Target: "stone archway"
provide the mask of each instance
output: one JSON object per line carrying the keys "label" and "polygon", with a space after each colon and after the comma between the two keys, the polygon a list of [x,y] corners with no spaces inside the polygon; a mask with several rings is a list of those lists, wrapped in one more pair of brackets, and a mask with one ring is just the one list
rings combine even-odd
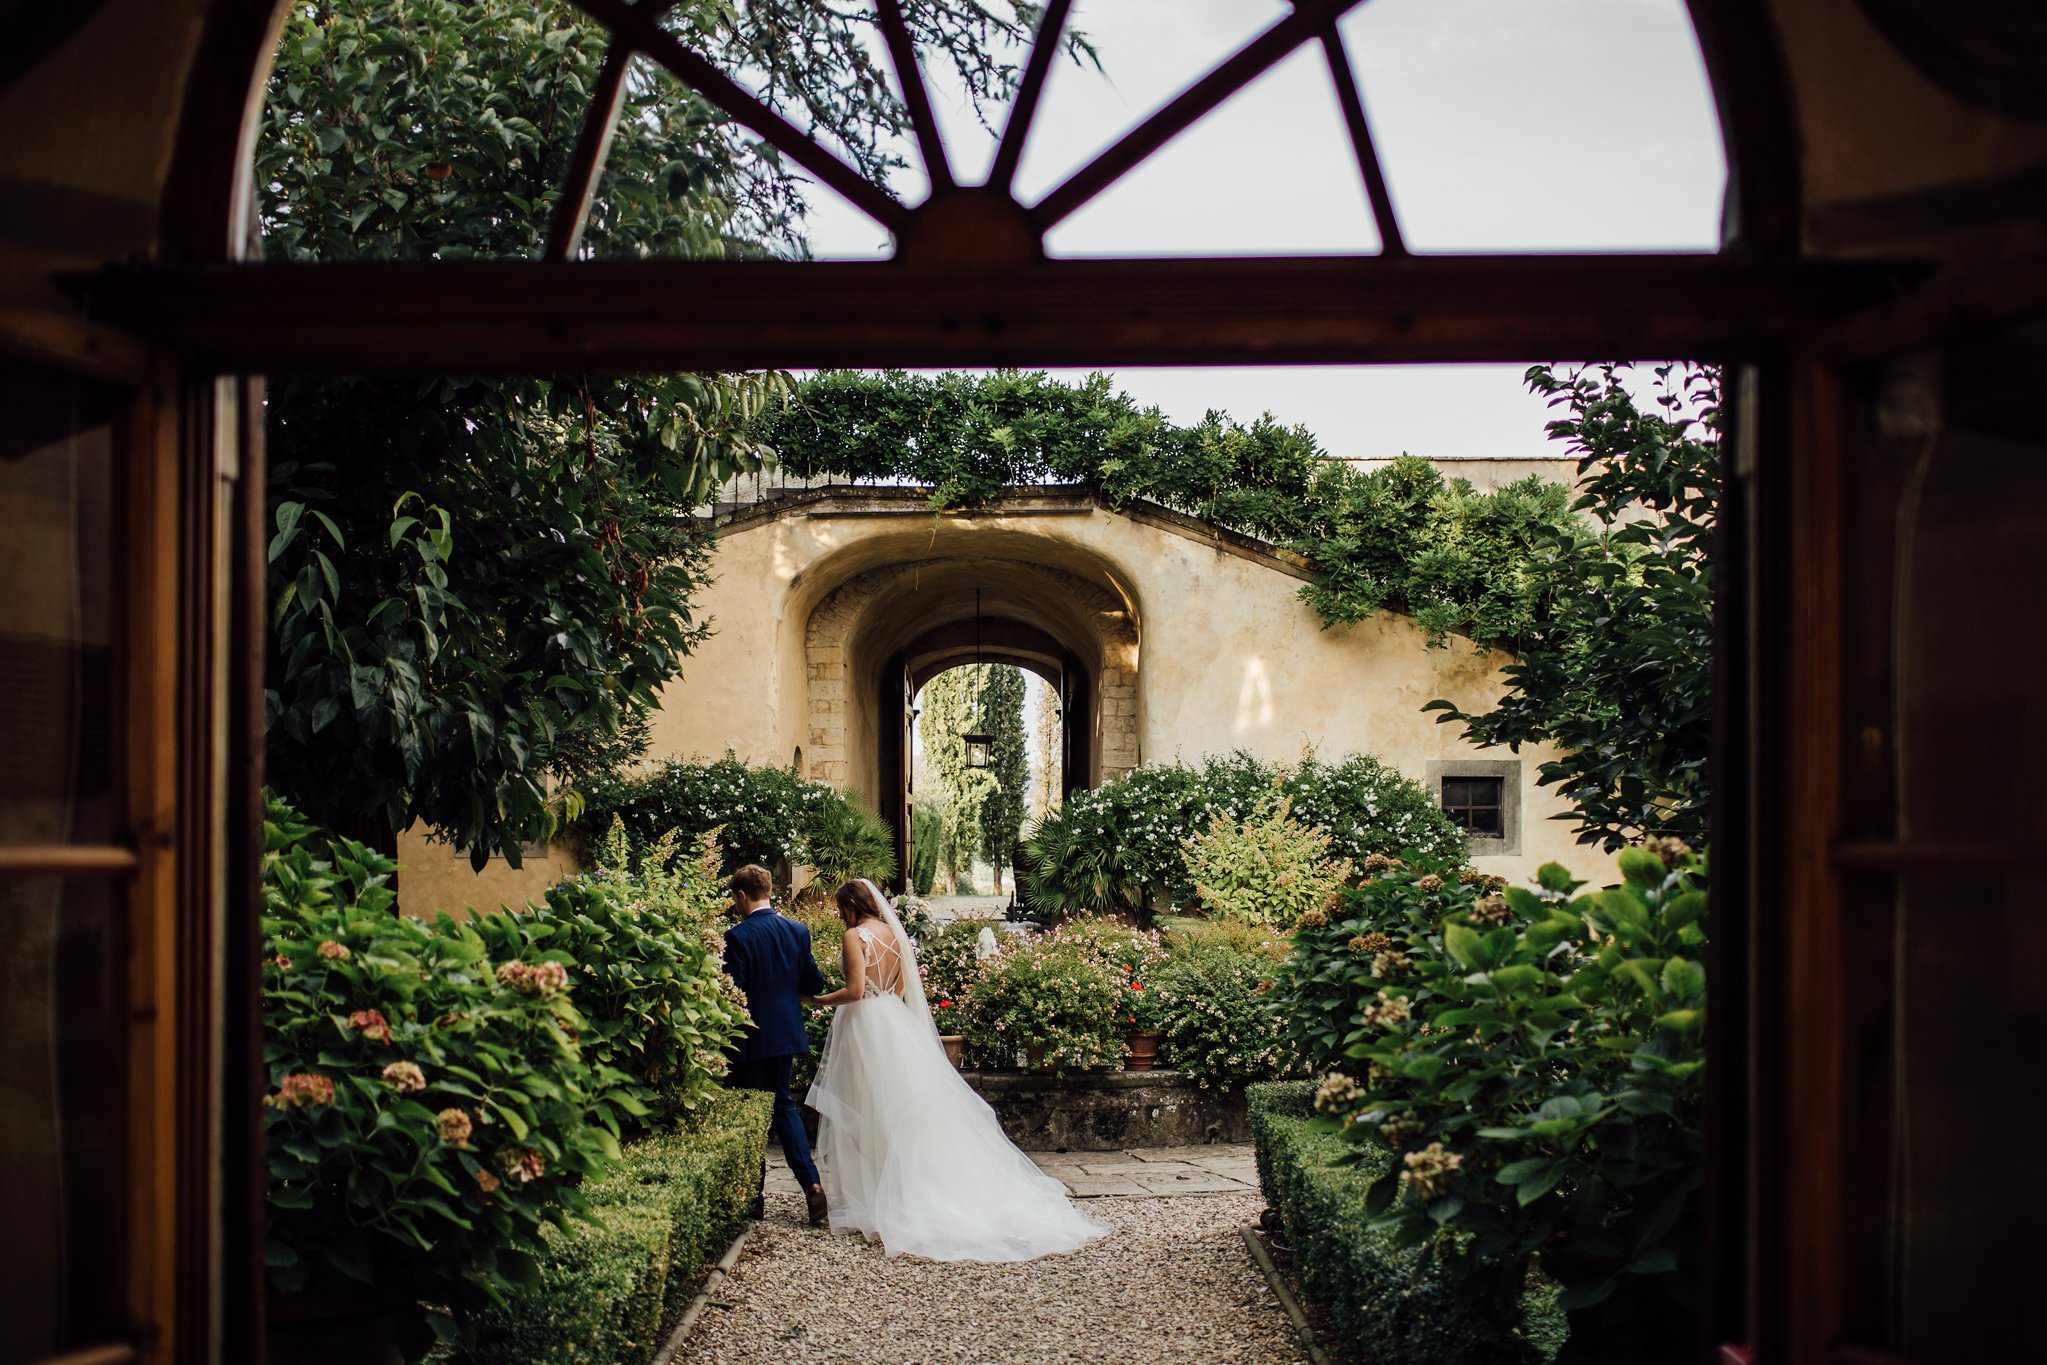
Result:
{"label": "stone archway", "polygon": [[1141,763],[1142,694],[1139,670],[1139,624],[1124,598],[1100,581],[1045,564],[997,558],[956,557],[885,565],[854,575],[821,598],[805,623],[807,776],[862,792],[897,830],[899,853],[906,852],[910,813],[909,706],[916,687],[950,666],[972,661],[977,647],[981,661],[1009,663],[1040,674],[1060,690],[1065,718],[1065,784],[1068,790],[1117,778]]}

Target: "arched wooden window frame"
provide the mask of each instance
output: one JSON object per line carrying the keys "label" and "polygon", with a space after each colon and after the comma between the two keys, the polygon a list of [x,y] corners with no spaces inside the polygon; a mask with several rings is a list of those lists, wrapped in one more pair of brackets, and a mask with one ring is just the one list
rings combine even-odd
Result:
{"label": "arched wooden window frame", "polygon": [[[1841,1191],[1828,1166],[1841,1145],[1841,1038],[1793,1028],[1840,1018],[1837,947],[1843,869],[1912,866],[1914,850],[1867,842],[1828,852],[1840,827],[1841,375],[1980,319],[2038,306],[1995,282],[1930,286],[1911,264],[1820,260],[1801,255],[1797,127],[1765,0],[1688,0],[1727,138],[1730,179],[1725,248],[1713,255],[1416,256],[1406,253],[1335,22],[1358,0],[1300,0],[1293,12],[1040,201],[1024,207],[1009,192],[1052,47],[1037,44],[988,187],[953,184],[893,0],[879,6],[935,192],[923,206],[903,206],[773,116],[657,29],[660,0],[578,0],[615,34],[603,89],[613,93],[632,54],[655,59],[891,229],[901,246],[892,261],[848,263],[576,261],[576,241],[616,101],[599,92],[543,260],[285,265],[253,262],[249,153],[286,0],[220,0],[212,6],[178,130],[155,261],[72,280],[91,322],[41,328],[26,344],[60,364],[121,368],[155,412],[173,411],[182,468],[211,469],[191,453],[226,430],[240,445],[238,494],[224,505],[189,478],[141,482],[146,514],[185,519],[179,598],[133,636],[159,665],[171,647],[220,694],[260,716],[262,525],[257,382],[233,378],[286,368],[511,370],[886,366],[1382,363],[1690,355],[1731,366],[1734,458],[1721,515],[1713,1038],[1713,1069],[1710,1323],[1721,1341],[1753,1340],[1761,1360],[1875,1359],[1839,1350]],[[1302,45],[1320,45],[1333,73],[1383,252],[1370,257],[1099,261],[1048,260],[1043,233],[1262,71]],[[154,741],[175,746],[169,830],[148,825],[86,875],[128,875],[164,839],[185,872],[138,879],[137,916],[172,927],[215,894],[229,907],[220,943],[187,950],[228,968],[179,1000],[178,1027],[197,1044],[210,1005],[227,1002],[226,1058],[249,1058],[260,1041],[253,972],[261,742],[253,724],[177,729],[177,678],[157,667]],[[261,1167],[251,1079],[178,1055],[164,1113],[192,1172],[157,1191],[176,1228],[208,1229],[222,1198],[223,1257],[137,1271],[165,1334],[135,1344],[142,1357],[243,1352],[259,1340]],[[194,1155],[214,1138],[251,1173],[247,1189],[227,1188]],[[232,568],[209,580],[205,547],[232,544]],[[160,425],[132,458],[168,459]],[[230,821],[225,858],[211,856],[217,809]],[[1053,0],[1045,23],[1055,32],[1071,5]],[[160,1238],[149,1256],[185,1251]]]}

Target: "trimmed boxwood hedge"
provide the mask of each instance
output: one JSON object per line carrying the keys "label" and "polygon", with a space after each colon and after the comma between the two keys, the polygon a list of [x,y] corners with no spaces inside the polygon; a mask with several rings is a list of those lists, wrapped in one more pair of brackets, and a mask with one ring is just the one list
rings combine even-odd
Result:
{"label": "trimmed boxwood hedge", "polygon": [[502,1304],[477,1315],[471,1335],[455,1355],[463,1365],[642,1365],[657,1346],[664,1321],[680,1310],[703,1269],[743,1227],[760,1177],[772,1102],[764,1092],[726,1091],[716,1095],[680,1127],[627,1145],[618,1168],[583,1188],[598,1224],[544,1229],[537,1280],[514,1289]]}
{"label": "trimmed boxwood hedge", "polygon": [[1485,1268],[1456,1262],[1453,1253],[1395,1246],[1388,1230],[1374,1227],[1366,1209],[1367,1191],[1389,1166],[1392,1154],[1368,1148],[1356,1164],[1337,1164],[1338,1156],[1362,1150],[1337,1135],[1316,1130],[1312,1113],[1313,1081],[1286,1081],[1252,1085],[1247,1095],[1262,1191],[1282,1222],[1304,1290],[1327,1308],[1339,1352],[1365,1365],[1537,1365],[1552,1358],[1564,1339],[1564,1317],[1555,1304],[1555,1288],[1531,1274],[1514,1310],[1487,1312],[1487,1305],[1499,1300],[1474,1281]]}

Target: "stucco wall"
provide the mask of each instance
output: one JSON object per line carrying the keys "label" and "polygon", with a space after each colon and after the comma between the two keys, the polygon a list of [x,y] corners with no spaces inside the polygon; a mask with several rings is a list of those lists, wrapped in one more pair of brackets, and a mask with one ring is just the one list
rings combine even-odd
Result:
{"label": "stucco wall", "polygon": [[[885,706],[875,697],[849,695],[852,678],[815,648],[814,616],[845,600],[839,589],[857,581],[886,583],[898,595],[929,594],[934,611],[950,578],[977,565],[1013,590],[1050,570],[1085,579],[1104,603],[1121,603],[1134,634],[1135,696],[1097,697],[1097,704],[1135,718],[1140,760],[1154,764],[1241,748],[1269,761],[1291,761],[1312,747],[1326,756],[1368,752],[1422,781],[1431,760],[1485,758],[1519,763],[1519,852],[1473,859],[1485,871],[1524,881],[1544,861],[1561,861],[1585,878],[1604,878],[1609,860],[1573,842],[1560,800],[1534,783],[1547,750],[1472,749],[1420,707],[1441,696],[1472,710],[1501,695],[1506,657],[1457,638],[1434,648],[1411,619],[1386,613],[1353,627],[1326,629],[1297,594],[1304,581],[1297,566],[1163,514],[1107,512],[1072,494],[1023,497],[996,510],[939,516],[871,492],[841,489],[771,513],[751,513],[725,529],[713,562],[714,581],[698,601],[716,631],[666,691],[653,725],[649,759],[715,757],[729,749],[747,761],[787,766],[802,748],[805,770],[841,780],[874,803],[872,747]],[[445,847],[408,838],[401,847],[403,900],[412,912],[532,898],[570,867],[562,852],[516,872],[496,861],[479,877]],[[820,747],[813,705],[835,700],[854,721],[846,747]]]}
{"label": "stucco wall", "polygon": [[1486,870],[1520,878],[1553,857],[1589,874],[1596,858],[1573,842],[1565,824],[1547,819],[1565,807],[1533,782],[1544,752],[1475,751],[1419,707],[1438,696],[1476,707],[1501,695],[1505,657],[1457,640],[1435,649],[1408,619],[1386,614],[1355,627],[1326,630],[1297,594],[1303,580],[1274,562],[1132,516],[1047,499],[974,515],[904,514],[850,492],[802,511],[727,528],[713,563],[719,579],[702,600],[717,632],[665,696],[651,751],[656,756],[716,755],[729,747],[750,760],[786,764],[807,739],[809,674],[821,665],[804,655],[804,633],[813,608],[837,587],[870,568],[965,557],[1022,558],[1113,585],[1131,609],[1140,641],[1136,699],[1142,760],[1153,763],[1241,747],[1272,761],[1294,759],[1310,744],[1326,754],[1372,752],[1419,780],[1429,759],[1476,757],[1519,759],[1523,839],[1519,856],[1483,859]]}

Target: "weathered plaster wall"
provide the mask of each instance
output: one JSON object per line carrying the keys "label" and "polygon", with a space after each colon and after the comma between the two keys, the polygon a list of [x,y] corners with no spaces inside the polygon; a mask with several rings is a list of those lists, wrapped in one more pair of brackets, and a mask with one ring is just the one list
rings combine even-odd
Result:
{"label": "weathered plaster wall", "polygon": [[566,846],[552,846],[543,854],[528,854],[516,870],[500,857],[493,857],[481,872],[473,870],[466,854],[457,854],[448,843],[429,840],[421,827],[415,826],[399,836],[395,855],[400,865],[398,886],[401,909],[408,914],[430,916],[443,910],[459,915],[541,900],[549,888],[579,869]]}
{"label": "weathered plaster wall", "polygon": [[1297,594],[1302,582],[1278,560],[1245,552],[1224,539],[1046,496],[985,513],[940,516],[848,492],[810,504],[810,509],[727,528],[713,566],[719,579],[703,600],[718,630],[664,699],[651,753],[660,756],[714,755],[729,747],[750,760],[787,763],[802,744],[807,767],[845,760],[847,777],[870,777],[871,760],[811,744],[811,700],[839,686],[828,659],[810,659],[803,644],[815,606],[857,576],[886,566],[901,593],[936,592],[944,560],[1022,559],[1112,587],[1129,608],[1139,639],[1134,698],[1141,760],[1151,763],[1241,747],[1273,761],[1296,758],[1310,744],[1326,754],[1373,752],[1419,780],[1430,758],[1497,757],[1521,762],[1522,838],[1520,855],[1482,860],[1488,870],[1519,878],[1552,857],[1589,872],[1595,857],[1572,842],[1565,824],[1547,819],[1564,805],[1533,783],[1543,752],[1474,751],[1419,707],[1438,696],[1476,707],[1500,695],[1505,657],[1456,640],[1433,650],[1413,622],[1389,614],[1348,629],[1325,630]]}

